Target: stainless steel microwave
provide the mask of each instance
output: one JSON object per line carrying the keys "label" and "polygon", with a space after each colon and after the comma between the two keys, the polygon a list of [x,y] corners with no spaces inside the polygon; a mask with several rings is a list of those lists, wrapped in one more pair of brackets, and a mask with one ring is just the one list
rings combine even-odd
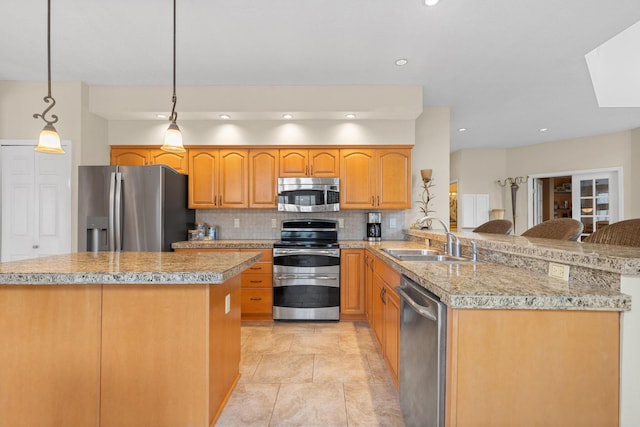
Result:
{"label": "stainless steel microwave", "polygon": [[278,178],[278,211],[306,212],[316,212],[339,211],[339,178],[317,178],[311,177],[282,178]]}

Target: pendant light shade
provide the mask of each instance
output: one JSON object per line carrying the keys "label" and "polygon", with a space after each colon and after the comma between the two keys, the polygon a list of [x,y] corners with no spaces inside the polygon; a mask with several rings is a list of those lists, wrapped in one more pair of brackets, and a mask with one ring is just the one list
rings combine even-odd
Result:
{"label": "pendant light shade", "polygon": [[163,146],[161,148],[162,150],[170,152],[184,152],[186,151],[183,145],[182,136],[181,132],[178,126],[174,120],[169,126],[166,132]]}
{"label": "pendant light shade", "polygon": [[33,118],[42,118],[46,124],[41,132],[38,140],[38,144],[35,148],[35,150],[43,153],[64,154],[61,144],[60,138],[53,124],[58,121],[58,116],[51,114],[51,120],[46,119],[46,115],[55,105],[55,100],[51,94],[51,50],[50,33],[51,11],[50,0],[47,0],[47,53],[48,75],[48,95],[44,99],[45,103],[50,104],[41,114],[34,114]]}
{"label": "pendant light shade", "polygon": [[164,143],[161,147],[162,150],[169,152],[174,152],[181,153],[186,151],[184,147],[181,132],[176,122],[177,120],[176,104],[177,100],[176,93],[176,0],[173,0],[173,81],[172,112],[169,119],[170,123],[165,135]]}

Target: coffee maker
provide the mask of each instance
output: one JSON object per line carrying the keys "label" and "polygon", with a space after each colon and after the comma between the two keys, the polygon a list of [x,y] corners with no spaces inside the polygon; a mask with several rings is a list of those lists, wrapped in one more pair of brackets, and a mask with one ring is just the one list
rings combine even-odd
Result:
{"label": "coffee maker", "polygon": [[377,242],[381,241],[381,212],[370,212],[366,215],[368,216],[367,225],[367,240],[370,242]]}

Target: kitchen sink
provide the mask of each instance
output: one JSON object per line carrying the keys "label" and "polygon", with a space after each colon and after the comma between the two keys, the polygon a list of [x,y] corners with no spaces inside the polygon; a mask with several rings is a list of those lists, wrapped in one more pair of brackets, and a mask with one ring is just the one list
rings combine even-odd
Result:
{"label": "kitchen sink", "polygon": [[448,255],[440,251],[428,249],[382,249],[382,251],[395,258],[401,261],[417,261],[437,263],[459,263],[476,262],[469,258]]}

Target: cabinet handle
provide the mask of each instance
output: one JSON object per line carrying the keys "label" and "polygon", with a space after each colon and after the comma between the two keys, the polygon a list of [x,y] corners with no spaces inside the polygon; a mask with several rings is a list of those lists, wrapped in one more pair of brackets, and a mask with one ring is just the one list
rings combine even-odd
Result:
{"label": "cabinet handle", "polygon": [[262,280],[250,280],[250,283],[262,283]]}
{"label": "cabinet handle", "polygon": [[313,165],[309,166],[309,175],[312,176],[313,174]]}
{"label": "cabinet handle", "polygon": [[223,201],[222,201],[223,199],[221,194],[219,197],[219,207],[222,207],[223,205]]}
{"label": "cabinet handle", "polygon": [[381,300],[384,305],[386,305],[386,302],[384,297],[386,293],[386,289],[385,288],[381,288],[380,295]]}
{"label": "cabinet handle", "polygon": [[374,196],[372,196],[372,200],[371,205],[374,206],[375,206],[374,201]]}
{"label": "cabinet handle", "polygon": [[250,300],[253,301],[261,301],[262,299],[263,298],[251,297]]}
{"label": "cabinet handle", "polygon": [[377,199],[377,203],[378,201],[377,205],[380,206],[380,197],[378,194]]}
{"label": "cabinet handle", "polygon": [[248,269],[253,270],[259,270],[262,268],[260,267],[251,267]]}

